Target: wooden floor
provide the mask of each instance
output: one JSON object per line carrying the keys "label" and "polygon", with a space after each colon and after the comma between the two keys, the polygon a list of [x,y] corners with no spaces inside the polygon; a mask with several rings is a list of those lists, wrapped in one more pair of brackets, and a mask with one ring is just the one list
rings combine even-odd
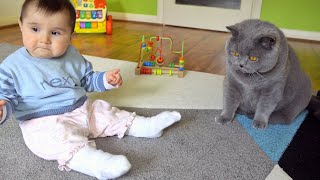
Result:
{"label": "wooden floor", "polygon": [[[173,41],[173,51],[180,51],[182,40],[184,40],[184,47],[185,69],[190,70],[223,75],[225,74],[224,49],[225,42],[229,35],[228,33],[218,32],[203,30],[151,24],[123,21],[113,21],[113,35],[97,34],[77,34],[72,43],[77,47],[82,54],[136,62],[139,57],[139,48],[141,43],[141,39],[143,35],[147,37],[155,36],[159,35],[172,37]],[[289,42],[296,52],[300,60],[301,65],[312,81],[313,91],[320,90],[320,42],[303,41],[295,40],[289,40]],[[0,43],[4,42],[17,45],[22,45],[21,34],[18,26],[12,26],[14,27],[0,28]],[[168,53],[166,58],[167,62],[176,62],[178,58]],[[167,46],[170,44],[163,44],[163,47]]]}

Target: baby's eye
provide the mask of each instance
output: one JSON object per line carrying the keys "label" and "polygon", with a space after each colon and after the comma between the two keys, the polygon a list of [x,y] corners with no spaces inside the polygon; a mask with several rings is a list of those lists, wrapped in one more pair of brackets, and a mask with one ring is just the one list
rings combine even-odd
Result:
{"label": "baby's eye", "polygon": [[257,59],[257,57],[255,56],[249,56],[249,59],[252,61],[256,61]]}
{"label": "baby's eye", "polygon": [[31,29],[35,32],[38,32],[40,30],[38,28],[34,27]]}
{"label": "baby's eye", "polygon": [[235,51],[232,51],[232,55],[236,57],[240,56],[239,55],[239,53]]}
{"label": "baby's eye", "polygon": [[61,33],[57,32],[52,32],[52,35],[61,35]]}

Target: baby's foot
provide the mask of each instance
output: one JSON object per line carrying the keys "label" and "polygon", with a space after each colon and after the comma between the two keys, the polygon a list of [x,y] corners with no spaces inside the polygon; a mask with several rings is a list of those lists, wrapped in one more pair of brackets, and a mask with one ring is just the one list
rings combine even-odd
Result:
{"label": "baby's foot", "polygon": [[162,135],[163,129],[164,129],[181,119],[181,116],[179,112],[174,111],[170,112],[169,111],[165,111],[153,117],[148,117],[136,116],[134,120],[133,119],[133,123],[129,128],[126,133],[128,135],[139,137],[154,138],[159,137]]}
{"label": "baby's foot", "polygon": [[121,155],[113,155],[109,153],[101,151],[89,146],[86,146],[78,151],[73,157],[67,164],[68,167],[74,170],[88,175],[93,176],[99,179],[113,179],[119,177],[129,171],[131,165],[125,156]]}
{"label": "baby's foot", "polygon": [[104,164],[101,166],[104,166],[104,170],[103,168],[100,173],[97,174],[101,177],[96,177],[99,179],[113,179],[121,176],[128,172],[131,167],[131,165],[125,156],[121,155],[112,155],[112,157],[106,160]]}

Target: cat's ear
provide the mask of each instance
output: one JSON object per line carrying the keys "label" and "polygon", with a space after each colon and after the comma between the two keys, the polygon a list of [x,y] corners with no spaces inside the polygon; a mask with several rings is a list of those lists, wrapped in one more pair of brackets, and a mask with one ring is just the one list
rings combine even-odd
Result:
{"label": "cat's ear", "polygon": [[276,43],[276,39],[273,37],[267,36],[263,36],[265,37],[261,37],[259,40],[259,44],[264,48],[268,50],[271,50]]}
{"label": "cat's ear", "polygon": [[233,26],[227,26],[226,28],[230,31],[233,37],[237,37],[239,34],[238,30]]}

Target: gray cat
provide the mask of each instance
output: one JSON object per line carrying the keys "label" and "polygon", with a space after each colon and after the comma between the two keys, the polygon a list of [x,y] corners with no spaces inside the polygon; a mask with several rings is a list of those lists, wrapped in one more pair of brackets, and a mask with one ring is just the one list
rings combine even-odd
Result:
{"label": "gray cat", "polygon": [[236,113],[247,115],[249,118],[253,119],[253,126],[258,129],[263,129],[267,128],[268,123],[275,123],[288,124],[302,111],[306,108],[311,98],[312,93],[310,80],[301,69],[296,55],[292,48],[288,45],[285,35],[276,26],[268,22],[257,20],[246,20],[242,22],[226,28],[231,31],[232,37],[226,42],[226,77],[224,81],[224,100],[223,109],[221,115],[215,118],[217,122],[224,124],[232,121]]}

